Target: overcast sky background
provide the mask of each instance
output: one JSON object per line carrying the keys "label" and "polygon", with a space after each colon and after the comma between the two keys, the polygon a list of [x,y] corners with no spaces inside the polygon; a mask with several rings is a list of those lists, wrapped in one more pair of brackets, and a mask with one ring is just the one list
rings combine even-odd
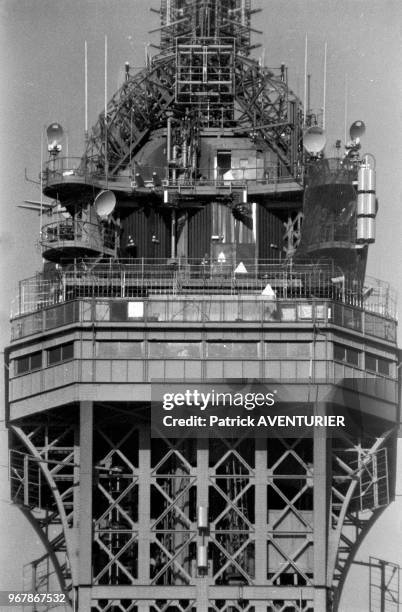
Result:
{"label": "overcast sky background", "polygon": [[[145,42],[158,43],[158,34],[149,35],[148,31],[159,26],[158,17],[149,11],[150,6],[159,7],[159,1],[133,0],[0,0],[0,65],[2,89],[0,96],[0,256],[1,286],[0,307],[1,345],[8,344],[10,303],[16,295],[17,280],[33,275],[42,265],[37,245],[39,237],[39,215],[16,207],[25,199],[40,199],[38,186],[24,179],[25,168],[30,179],[37,180],[39,175],[41,133],[53,121],[61,123],[68,137],[69,154],[79,156],[83,153],[84,129],[84,41],[88,40],[90,126],[104,106],[104,34],[108,35],[108,89],[109,99],[122,81],[125,60],[133,66],[143,66]],[[398,0],[262,0],[253,2],[264,10],[253,19],[253,27],[264,31],[263,36],[254,36],[255,42],[262,42],[266,66],[279,66],[283,61],[289,68],[290,86],[303,97],[304,37],[309,36],[309,71],[312,75],[312,107],[322,107],[324,44],[328,43],[327,90],[327,156],[333,155],[335,140],[344,136],[344,92],[345,74],[348,85],[348,125],[360,118],[367,126],[361,150],[374,154],[377,161],[377,191],[380,207],[377,219],[377,241],[370,249],[368,274],[390,282],[402,296],[402,189],[401,185],[402,149],[402,3]],[[41,552],[36,537],[21,514],[7,502],[8,497],[6,437],[3,430],[0,434],[0,568],[0,589],[21,589],[22,564]],[[356,557],[367,560],[369,554],[402,564],[402,503],[394,503],[375,526]],[[341,612],[368,612],[368,569],[353,568],[347,582]]]}

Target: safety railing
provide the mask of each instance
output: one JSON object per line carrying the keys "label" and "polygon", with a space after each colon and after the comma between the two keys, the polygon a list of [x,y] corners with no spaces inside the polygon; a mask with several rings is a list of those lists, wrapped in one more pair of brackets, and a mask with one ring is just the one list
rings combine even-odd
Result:
{"label": "safety railing", "polygon": [[186,169],[181,166],[180,160],[171,162],[169,166],[140,165],[135,163],[121,175],[105,175],[104,168],[104,159],[85,157],[57,157],[47,162],[43,175],[44,185],[49,186],[53,184],[66,183],[77,180],[88,184],[108,182],[111,188],[117,183],[133,189],[138,188],[173,188],[197,187],[204,188],[208,187],[217,188],[246,188],[254,185],[272,185],[295,182],[295,176],[302,176],[301,168],[296,163],[291,173],[285,166],[263,158],[254,164],[241,165],[241,159],[234,163],[230,169],[224,170],[211,167],[199,167],[195,170]]}
{"label": "safety railing", "polygon": [[154,296],[144,299],[138,296],[130,299],[114,298],[105,298],[79,299],[42,309],[36,312],[17,317],[12,320],[12,342],[25,337],[76,323],[115,323],[151,325],[159,323],[180,323],[204,325],[212,324],[261,325],[287,325],[302,324],[321,328],[327,325],[335,325],[361,334],[391,342],[396,342],[396,321],[332,300],[309,299],[272,299],[262,296],[196,296],[159,298]]}
{"label": "safety railing", "polygon": [[329,260],[322,260],[319,264],[282,262],[278,260],[247,260],[237,261],[235,257],[213,259],[150,259],[140,258],[113,260],[101,263],[94,259],[79,259],[49,275],[40,274],[20,282],[18,298],[13,302],[12,317],[30,313],[46,307],[81,298],[129,298],[155,296],[212,296],[216,295],[247,296],[264,296],[273,300],[326,299],[352,306],[392,319],[396,319],[396,294],[388,283],[369,278],[363,283],[342,274],[341,270]]}
{"label": "safety railing", "polygon": [[116,232],[112,229],[106,227],[100,223],[92,223],[71,218],[55,221],[42,226],[41,239],[42,251],[46,251],[50,249],[72,247],[86,248],[98,251],[103,252],[107,249],[114,252],[116,245]]}

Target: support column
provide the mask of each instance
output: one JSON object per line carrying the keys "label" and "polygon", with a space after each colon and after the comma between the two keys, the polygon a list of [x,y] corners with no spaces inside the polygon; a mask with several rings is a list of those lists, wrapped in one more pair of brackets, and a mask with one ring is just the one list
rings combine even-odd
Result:
{"label": "support column", "polygon": [[[150,534],[150,526],[151,522],[150,515],[151,479],[151,447],[150,431],[148,426],[144,424],[141,428],[139,434],[139,479],[138,502],[138,578],[141,585],[150,585],[150,545],[151,541]],[[149,603],[140,601],[137,605],[138,607],[138,612],[149,612]]]}
{"label": "support column", "polygon": [[[267,580],[267,451],[267,439],[256,438],[255,443],[255,539],[255,585],[265,585]],[[266,612],[267,602],[255,602],[255,612]]]}
{"label": "support column", "polygon": [[80,449],[80,482],[79,486],[80,494],[79,523],[79,572],[78,581],[79,585],[78,590],[78,612],[89,612],[91,608],[92,563],[92,542],[93,538],[92,515],[93,466],[93,403],[88,401],[84,401],[80,403],[80,431],[79,435]]}
{"label": "support column", "polygon": [[[329,504],[329,477],[327,431],[325,427],[314,427],[314,485],[313,495],[314,503],[314,612],[326,612],[328,603],[327,592],[328,536]],[[323,416],[326,412],[326,406],[323,402],[315,405],[315,414]]]}
{"label": "support column", "polygon": [[[208,507],[209,489],[209,467],[208,463],[209,449],[209,439],[198,439],[197,444],[197,463],[196,467],[197,483],[197,507],[201,506]],[[208,610],[208,583],[209,581],[208,574],[211,574],[210,567],[208,567],[208,572],[203,575],[199,575],[197,566],[196,572],[197,572],[196,582],[197,590],[197,610]],[[203,543],[208,546],[209,536],[209,532],[204,535],[198,534],[196,539],[197,543],[197,547]],[[198,516],[198,507],[197,514]]]}

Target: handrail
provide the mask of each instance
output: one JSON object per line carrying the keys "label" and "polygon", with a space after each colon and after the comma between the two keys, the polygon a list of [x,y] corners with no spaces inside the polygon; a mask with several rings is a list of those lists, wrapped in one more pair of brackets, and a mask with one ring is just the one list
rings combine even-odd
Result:
{"label": "handrail", "polygon": [[[169,166],[140,165],[136,164],[122,175],[108,176],[108,182],[121,182],[128,185],[132,188],[164,188],[168,187],[173,188],[192,186],[206,187],[211,186],[216,188],[230,186],[242,188],[250,184],[271,185],[282,183],[296,182],[295,175],[300,176],[300,170],[295,165],[294,172],[290,173],[288,169],[277,163],[268,162],[263,157],[260,164],[242,166],[240,159],[233,162],[232,168],[224,173],[210,167],[199,167],[195,172],[180,166],[179,161],[175,166],[171,162]],[[45,185],[60,181],[68,182],[77,177],[87,182],[106,180],[102,163],[97,157],[57,157],[46,162],[43,178]]]}
{"label": "handrail", "polygon": [[114,251],[116,240],[116,232],[112,229],[108,228],[101,224],[85,221],[78,219],[69,218],[48,223],[42,226],[40,243],[45,250],[54,247],[56,243],[62,242],[64,245],[70,243],[77,245],[81,245],[96,246],[100,251],[105,247]]}
{"label": "handrail", "polygon": [[19,293],[13,316],[35,311],[49,305],[84,297],[100,298],[157,295],[163,296],[188,295],[208,296],[217,295],[255,296],[267,294],[278,299],[328,299],[375,313],[391,319],[396,319],[396,295],[388,283],[369,278],[363,283],[356,284],[353,279],[345,278],[331,261],[315,263],[263,260],[243,260],[242,270],[238,271],[239,261],[229,260],[223,262],[207,259],[147,259],[143,258],[120,260],[111,259],[107,262],[84,258],[76,260],[55,271],[52,275],[39,274],[19,282]]}
{"label": "handrail", "polygon": [[312,325],[321,328],[328,325],[335,325],[366,336],[382,339],[391,342],[396,342],[396,322],[386,317],[329,299],[282,299],[270,300],[263,296],[247,296],[240,299],[236,296],[223,295],[194,296],[150,296],[145,299],[137,296],[127,298],[115,297],[77,298],[71,301],[41,304],[35,312],[18,316],[12,318],[12,341],[75,323],[91,324],[95,322],[102,323],[134,323],[142,325],[171,323],[175,325],[181,323],[203,325],[207,324],[266,325]]}

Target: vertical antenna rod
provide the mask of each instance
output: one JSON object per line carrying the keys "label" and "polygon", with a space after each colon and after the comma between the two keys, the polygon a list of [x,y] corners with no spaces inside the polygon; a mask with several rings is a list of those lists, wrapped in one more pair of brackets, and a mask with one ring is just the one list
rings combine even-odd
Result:
{"label": "vertical antenna rod", "polygon": [[304,89],[303,110],[303,126],[305,126],[306,122],[306,114],[307,110],[306,106],[307,100],[307,65],[308,43],[308,39],[307,34],[306,32],[305,41],[305,48],[304,69]]}
{"label": "vertical antenna rod", "polygon": [[85,126],[84,128],[85,142],[87,145],[88,139],[88,69],[87,46],[87,41],[85,41],[84,60],[84,69],[85,91]]}
{"label": "vertical antenna rod", "polygon": [[322,124],[323,129],[325,129],[326,121],[326,93],[327,71],[327,42],[325,42],[324,53],[324,72],[323,93],[323,117],[322,121],[323,125]]}
{"label": "vertical antenna rod", "polygon": [[40,222],[39,233],[40,239],[42,238],[41,234],[42,230],[43,205],[43,136],[44,128],[42,127],[41,133],[40,148],[41,146],[40,155]]}
{"label": "vertical antenna rod", "polygon": [[108,166],[107,143],[107,131],[108,133],[107,126],[107,57],[108,53],[107,42],[107,37],[105,34],[105,53],[104,62],[105,66],[104,83],[104,105],[105,139],[105,167],[106,187],[108,182]]}
{"label": "vertical antenna rod", "polygon": [[344,144],[346,144],[347,140],[347,120],[348,104],[347,105],[348,90],[347,75],[345,72],[344,85]]}

